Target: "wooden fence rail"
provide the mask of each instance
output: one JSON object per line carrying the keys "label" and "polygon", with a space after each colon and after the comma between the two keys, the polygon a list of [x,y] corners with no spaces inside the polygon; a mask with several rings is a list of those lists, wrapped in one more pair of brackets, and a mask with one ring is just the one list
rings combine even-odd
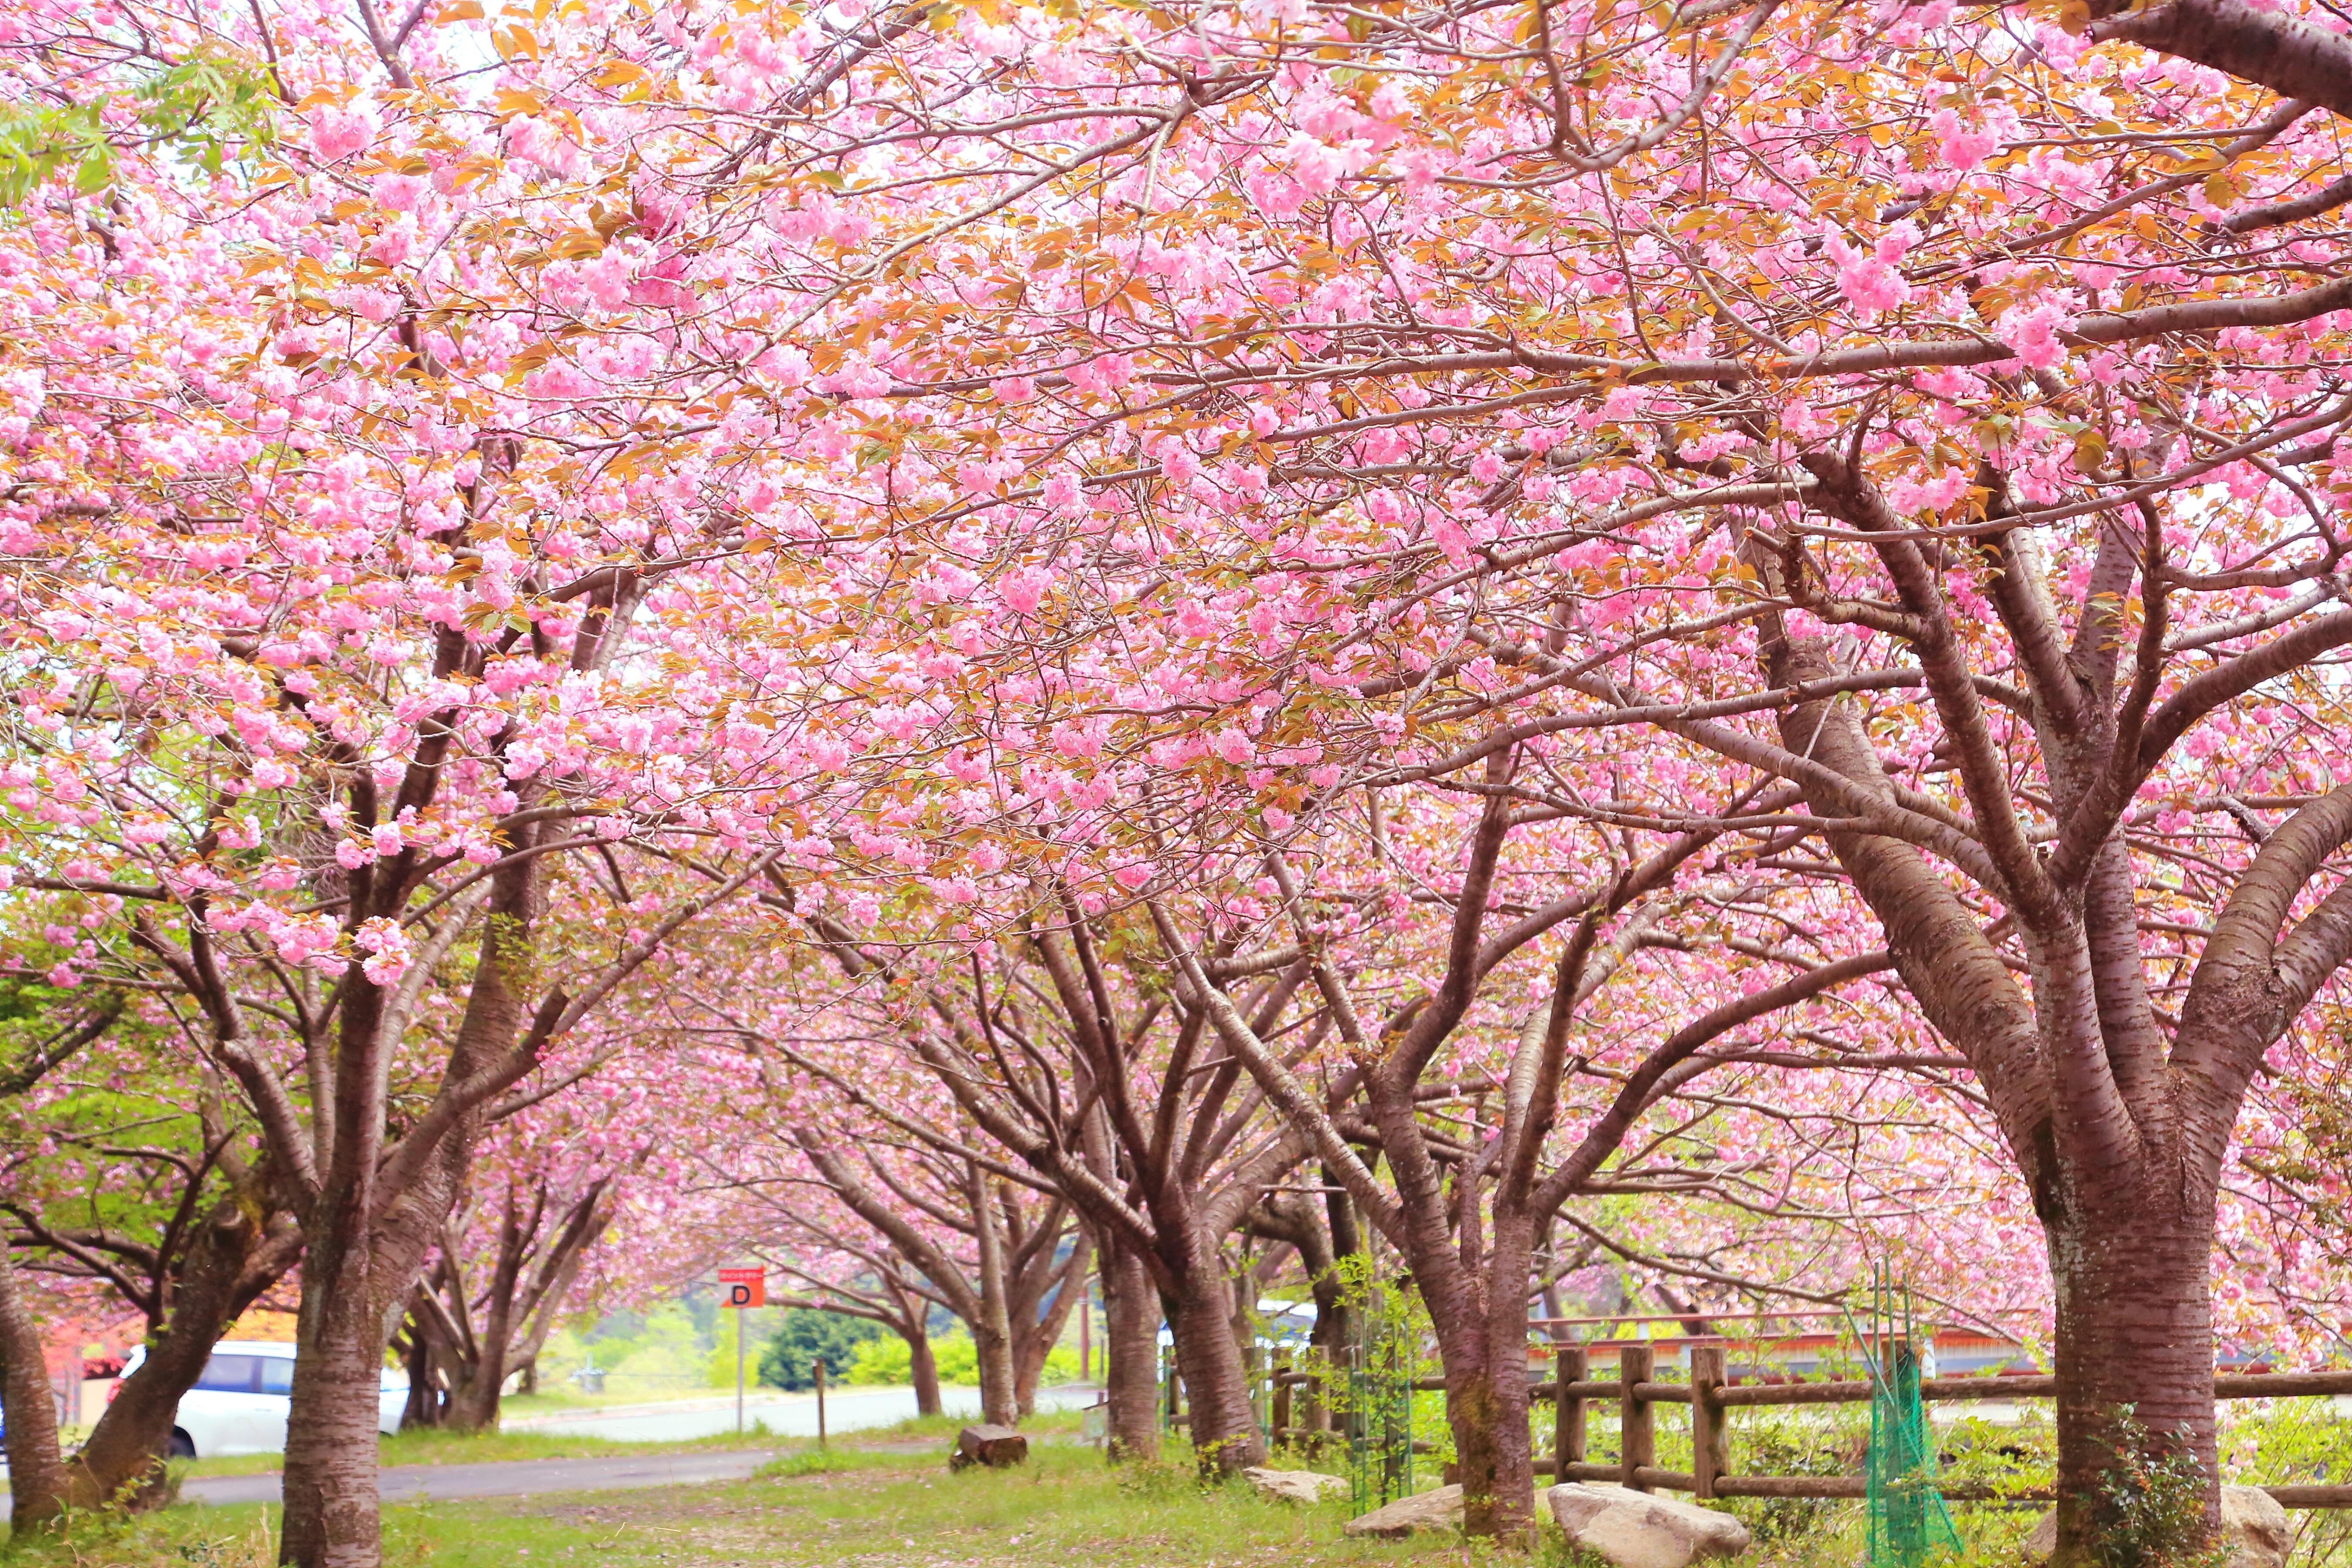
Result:
{"label": "wooden fence rail", "polygon": [[[1692,1345],[1689,1383],[1655,1382],[1654,1344],[1627,1341],[1617,1345],[1620,1375],[1610,1380],[1591,1378],[1587,1346],[1569,1346],[1558,1351],[1555,1377],[1531,1385],[1530,1398],[1554,1405],[1554,1453],[1536,1458],[1535,1473],[1569,1479],[1613,1481],[1636,1490],[1683,1490],[1702,1498],[1863,1498],[1866,1482],[1859,1476],[1760,1476],[1732,1473],[1728,1457],[1728,1415],[1735,1409],[1864,1403],[1873,1395],[1869,1381],[1736,1384],[1727,1373],[1726,1350],[1720,1345]],[[1275,1402],[1269,1425],[1276,1440],[1315,1442],[1336,1439],[1326,1420],[1320,1374],[1279,1364],[1269,1375]],[[2352,1371],[2283,1373],[2220,1373],[2213,1378],[2216,1399],[2352,1396]],[[1925,1401],[2009,1401],[2055,1397],[2058,1379],[2049,1375],[2004,1375],[1922,1380],[1920,1393]],[[1694,1470],[1687,1472],[1657,1468],[1654,1411],[1658,1404],[1688,1405],[1692,1413]],[[1586,1461],[1587,1405],[1595,1400],[1615,1405],[1621,1419],[1620,1459],[1612,1464]],[[2352,1509],[2352,1484],[2275,1485],[2263,1489],[2284,1507],[2306,1509]],[[1952,1483],[1938,1488],[1950,1500],[2049,1501],[2049,1491],[2004,1491],[1979,1484]],[[1293,1424],[1293,1393],[1306,1388],[1310,1421]],[[1443,1378],[1415,1379],[1416,1391],[1443,1390]]]}

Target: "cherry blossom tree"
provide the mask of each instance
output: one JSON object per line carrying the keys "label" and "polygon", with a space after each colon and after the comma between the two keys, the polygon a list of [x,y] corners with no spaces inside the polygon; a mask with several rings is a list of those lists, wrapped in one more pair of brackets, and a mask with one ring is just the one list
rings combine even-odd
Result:
{"label": "cherry blossom tree", "polygon": [[1217,846],[1244,823],[1278,841],[1348,785],[1464,778],[1532,742],[1591,759],[1579,738],[1653,733],[1682,761],[1566,807],[1633,831],[1682,830],[1694,772],[1752,769],[1796,786],[1826,854],[1813,871],[1879,922],[1906,986],[1992,1100],[2008,1157],[2042,1215],[2059,1306],[2063,1544],[2072,1552],[2105,1528],[2092,1508],[2126,1405],[2212,1474],[2210,1274],[2221,1173],[2246,1089],[2344,959],[2337,651],[2352,634],[2338,597],[2343,280],[2308,281],[2333,208],[2338,25],[2323,13],[2076,16],[1702,8],[1661,18],[1538,7],[1531,41],[1494,24],[1490,53],[1402,26],[1323,27],[1328,63],[1274,69],[1263,34],[1186,18],[1202,79],[1263,87],[1191,113],[1118,202],[1039,237],[1011,223],[989,234],[975,326],[1034,347],[1018,371],[976,374],[942,342],[910,342],[897,368],[912,437],[943,475],[968,448],[950,415],[968,401],[1000,399],[995,465],[908,528],[992,584],[1005,608],[1055,628],[1050,677],[1024,640],[988,689],[1028,707],[983,709],[940,749],[1062,775],[1054,839],[1090,804],[1068,759],[1109,759],[1171,783],[1106,798],[1095,864],[1150,881],[1155,844]]}
{"label": "cherry blossom tree", "polygon": [[[669,1087],[644,1070],[607,1067],[600,1076],[506,1116],[484,1140],[409,1303],[404,1331],[411,1386],[410,1420],[464,1433],[495,1427],[504,1385],[516,1374],[532,1380],[540,1350],[562,1317],[583,1309],[582,1273],[610,1231],[633,1185],[648,1178],[647,1164],[667,1137],[657,1109],[667,1110]],[[673,1160],[659,1175],[677,1176]]]}
{"label": "cherry blossom tree", "polygon": [[[1247,1456],[1222,1244],[1280,1171],[1326,1158],[1202,1011],[1226,991],[1249,1030],[1342,1031],[1344,971],[1294,931],[1268,857],[1307,866],[1407,792],[1496,801],[1591,827],[1621,873],[1697,836],[1801,888],[1808,963],[1884,948],[1940,1048],[1957,1056],[2040,1220],[2057,1305],[2063,1552],[2089,1550],[2118,1405],[2212,1471],[2210,1260],[2242,1112],[2275,1144],[2264,1074],[2315,1075],[2309,1024],[2352,945],[2340,679],[2347,280],[2334,276],[2346,36],[2325,7],[1723,5],[1273,5],[739,15],[681,3],[540,19],[280,0],[236,14],[112,4],[16,9],[4,50],[30,140],[0,248],[9,869],[16,905],[73,936],[51,978],[164,987],[185,999],[260,1131],[309,1247],[286,1554],[306,1565],[375,1560],[363,1384],[496,1107],[707,914],[757,891],[816,935],[891,1044],[1012,1159],[958,1140],[999,1181],[1050,1187],[1097,1236],[1108,1279],[1144,1277],[1167,1298],[1208,1454]],[[1482,911],[1462,879],[1428,905],[1470,935],[1390,1053],[1386,1153],[1467,1000]],[[1599,870],[1468,859],[1557,903]],[[1465,1039],[1534,1070],[1552,1055],[1489,1018]],[[390,1068],[426,1088],[413,1118],[382,1092]]]}
{"label": "cherry blossom tree", "polygon": [[[192,1385],[222,1331],[288,1272],[301,1254],[301,1234],[277,1194],[255,1127],[237,1113],[237,1098],[152,999],[90,987],[68,992],[24,987],[48,999],[26,1020],[38,1028],[5,1084],[14,1121],[0,1208],[9,1215],[14,1268],[63,1289],[84,1312],[145,1319],[147,1353],[119,1386],[70,1459],[49,1453],[14,1492],[18,1515],[37,1520],[50,1508],[156,1507],[170,1496],[162,1463],[180,1396]],[[60,1478],[52,1495],[37,1482],[45,1474]]]}
{"label": "cherry blossom tree", "polygon": [[926,1325],[934,1302],[965,1322],[976,1347],[983,1421],[1013,1426],[1032,1412],[1044,1366],[1080,1296],[1093,1260],[1093,1247],[1064,1198],[1005,1182],[992,1169],[861,1117],[817,1119],[812,1095],[798,1094],[784,1128],[788,1147],[761,1150],[731,1178],[745,1183],[767,1215],[762,1250],[814,1296],[811,1303],[882,1322],[907,1341],[919,1405],[926,1415],[939,1412],[939,1386]]}
{"label": "cherry blossom tree", "polygon": [[[796,1007],[823,1013],[833,1039],[820,1043],[733,1016],[761,1052],[905,1138],[1008,1184],[1036,1187],[1068,1204],[1104,1260],[1113,1433],[1121,1452],[1148,1455],[1156,1447],[1152,1293],[1162,1302],[1192,1408],[1191,1437],[1204,1470],[1223,1474],[1259,1461],[1265,1452],[1235,1334],[1236,1307],[1223,1244],[1264,1192],[1307,1156],[1305,1140],[1263,1116],[1264,1099],[1234,1062],[1211,1071],[1199,1055],[1206,1019],[1180,1019],[1124,961],[1116,969],[1102,957],[1113,937],[1048,906],[1025,931],[950,964],[858,936],[832,916],[809,918],[823,946]],[[944,1094],[967,1131],[950,1132],[918,1102],[895,1104],[870,1066],[875,1047],[896,1047],[901,1070],[924,1075],[932,1095]],[[1247,997],[1267,1028],[1305,977],[1299,965]],[[1066,1311],[1085,1266],[1060,1262],[1056,1307]],[[838,1050],[850,1016],[860,1018],[850,1052]],[[851,1170],[838,1161],[831,1179],[845,1186]]]}
{"label": "cherry blossom tree", "polygon": [[[1644,1121],[1654,1119],[1686,1138],[1712,1108],[1677,1094],[1726,1059],[1717,1049],[1759,1018],[1790,1026],[1775,1015],[1889,966],[1884,952],[1820,956],[1772,946],[1734,928],[1719,954],[1762,948],[1791,972],[1775,984],[1726,974],[1676,988],[1731,996],[1694,1017],[1643,1027],[1633,1008],[1612,1009],[1610,1033],[1658,1040],[1629,1056],[1611,1093],[1587,1111],[1567,1079],[1589,1064],[1570,1045],[1597,1023],[1580,1016],[1621,973],[1664,991],[1655,967],[1637,962],[1644,942],[1694,944],[1673,907],[1676,873],[1717,840],[1714,832],[1683,836],[1651,856],[1554,897],[1556,872],[1522,878],[1541,890],[1514,901],[1499,876],[1517,814],[1507,752],[1483,774],[1491,793],[1469,822],[1436,985],[1408,986],[1382,1021],[1367,1023],[1340,964],[1370,955],[1328,941],[1293,902],[1297,950],[1318,952],[1314,982],[1354,1063],[1319,1095],[1286,1065],[1202,966],[1171,915],[1155,903],[1160,937],[1183,975],[1180,997],[1211,1020],[1222,1042],[1313,1146],[1366,1216],[1406,1258],[1437,1332],[1469,1532],[1528,1536],[1535,1522],[1525,1353],[1536,1242],[1571,1195],[1643,1188],[1687,1199],[1720,1177],[1713,1160],[1683,1168],[1671,1141],[1638,1137],[1622,1170],[1604,1171]],[[1461,1030],[1487,976],[1550,929],[1571,928],[1554,964],[1549,997],[1527,1011],[1516,1042],[1490,1077],[1483,1061],[1462,1064]],[[1475,1114],[1469,1129],[1432,1124],[1423,1088],[1433,1077],[1456,1100],[1498,1090],[1495,1122]],[[1350,1144],[1345,1114],[1360,1097],[1361,1137],[1384,1154],[1391,1182],[1383,1185]],[[1697,905],[1737,908],[1755,893],[1719,879]],[[1489,906],[1500,901],[1526,910],[1499,930],[1487,930]],[[1566,1151],[1546,1170],[1545,1144],[1561,1131]],[[1275,880],[1296,900],[1300,890],[1277,862]],[[1441,1051],[1457,1058],[1452,1073],[1438,1070]],[[1529,858],[1574,863],[1558,853]]]}

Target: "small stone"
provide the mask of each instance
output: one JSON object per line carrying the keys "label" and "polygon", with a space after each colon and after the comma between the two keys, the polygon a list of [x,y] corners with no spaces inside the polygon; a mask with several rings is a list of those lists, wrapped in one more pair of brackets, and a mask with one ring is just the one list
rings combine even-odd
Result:
{"label": "small stone", "polygon": [[1011,1467],[1025,1462],[1029,1454],[1026,1436],[1013,1428],[991,1425],[968,1426],[960,1432],[956,1448],[949,1459],[951,1470],[960,1470],[975,1465],[999,1468]]}
{"label": "small stone", "polygon": [[1349,1481],[1342,1477],[1305,1470],[1284,1470],[1255,1466],[1241,1473],[1257,1493],[1268,1499],[1311,1505],[1345,1494],[1350,1489]]}
{"label": "small stone", "polygon": [[[2228,1552],[2224,1568],[2283,1568],[2296,1535],[2284,1507],[2262,1488],[2225,1486],[2221,1489],[2221,1522],[2213,1541]],[[2033,1562],[2046,1562],[2056,1552],[2057,1517],[2054,1508],[2044,1515],[2027,1540],[2023,1552]]]}
{"label": "small stone", "polygon": [[1732,1557],[1747,1550],[1752,1542],[1748,1531],[1737,1518],[1688,1501],[1636,1491],[1609,1483],[1571,1483],[1549,1488],[1544,1496],[1549,1511],[1570,1541],[1620,1568],[1684,1568],[1698,1556]]}
{"label": "small stone", "polygon": [[1347,1536],[1399,1539],[1430,1530],[1461,1530],[1464,1511],[1463,1489],[1457,1484],[1401,1499],[1349,1521],[1344,1528]]}

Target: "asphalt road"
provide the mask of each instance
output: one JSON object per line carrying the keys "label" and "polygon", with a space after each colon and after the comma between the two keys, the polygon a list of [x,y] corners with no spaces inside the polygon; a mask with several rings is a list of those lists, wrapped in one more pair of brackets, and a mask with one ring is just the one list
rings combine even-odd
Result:
{"label": "asphalt road", "polygon": [[[714,1450],[672,1454],[395,1467],[379,1470],[380,1496],[387,1500],[423,1498],[436,1500],[720,1482],[743,1479],[774,1455],[771,1450]],[[638,1442],[681,1441],[735,1430],[735,1405],[732,1397],[595,1410],[504,1421],[502,1430]],[[838,1435],[892,1425],[917,1414],[911,1388],[829,1391],[826,1401],[827,1431]],[[779,1436],[813,1436],[816,1431],[814,1394],[784,1394],[769,1389],[745,1398],[744,1419]],[[181,1494],[189,1500],[217,1504],[275,1502],[280,1500],[280,1477],[274,1474],[188,1479]],[[1092,1388],[1068,1387],[1038,1390],[1036,1404],[1040,1411],[1085,1406],[1100,1397]],[[944,1389],[942,1409],[949,1415],[977,1416],[977,1391]]]}
{"label": "asphalt road", "polygon": [[[502,1431],[642,1442],[674,1442],[733,1432],[736,1428],[734,1399],[724,1397],[509,1418],[501,1422]],[[913,1390],[902,1387],[829,1390],[826,1398],[827,1428],[835,1434],[889,1426],[917,1415]],[[816,1433],[815,1395],[761,1390],[748,1394],[743,1406],[746,1429],[756,1424],[780,1436],[814,1436]],[[1100,1394],[1092,1388],[1061,1387],[1038,1390],[1035,1406],[1041,1411],[1082,1407],[1095,1403]],[[978,1392],[966,1387],[942,1390],[942,1413],[957,1417],[976,1417],[979,1412]]]}
{"label": "asphalt road", "polygon": [[[436,1500],[709,1483],[743,1479],[774,1456],[771,1451],[737,1450],[699,1452],[613,1458],[600,1458],[397,1467],[378,1471],[380,1495],[387,1500],[424,1498]],[[181,1486],[184,1499],[217,1505],[280,1501],[280,1476],[274,1474],[188,1479]]]}

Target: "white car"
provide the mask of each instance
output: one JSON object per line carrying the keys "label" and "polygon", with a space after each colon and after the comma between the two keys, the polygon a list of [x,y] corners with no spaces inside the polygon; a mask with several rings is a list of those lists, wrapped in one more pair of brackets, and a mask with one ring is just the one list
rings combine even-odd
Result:
{"label": "white car", "polygon": [[[195,1384],[180,1400],[169,1445],[172,1456],[180,1459],[282,1451],[286,1441],[296,1347],[290,1342],[220,1341]],[[405,1374],[387,1368],[379,1382],[379,1431],[388,1435],[399,1431],[408,1395]],[[143,1346],[132,1352],[122,1371],[126,1377],[144,1358]]]}

